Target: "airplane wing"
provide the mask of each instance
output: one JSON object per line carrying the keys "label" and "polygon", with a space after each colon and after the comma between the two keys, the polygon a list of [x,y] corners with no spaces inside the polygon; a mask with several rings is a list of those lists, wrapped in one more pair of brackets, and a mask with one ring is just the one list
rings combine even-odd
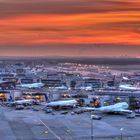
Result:
{"label": "airplane wing", "polygon": [[125,113],[133,113],[133,111],[125,109],[117,109],[117,108],[110,110],[112,109],[107,110],[109,109],[105,109],[103,110],[99,108],[89,107],[83,107],[79,109],[82,109],[80,110],[87,111],[95,111],[108,112],[112,112]]}
{"label": "airplane wing", "polygon": [[120,112],[125,113],[132,113],[133,111],[125,109],[121,109]]}

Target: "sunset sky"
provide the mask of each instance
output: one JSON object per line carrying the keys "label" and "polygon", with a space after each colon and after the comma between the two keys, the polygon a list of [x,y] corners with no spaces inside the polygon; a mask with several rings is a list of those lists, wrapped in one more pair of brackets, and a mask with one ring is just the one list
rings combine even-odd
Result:
{"label": "sunset sky", "polygon": [[121,56],[140,57],[140,0],[0,0],[0,55],[3,56]]}

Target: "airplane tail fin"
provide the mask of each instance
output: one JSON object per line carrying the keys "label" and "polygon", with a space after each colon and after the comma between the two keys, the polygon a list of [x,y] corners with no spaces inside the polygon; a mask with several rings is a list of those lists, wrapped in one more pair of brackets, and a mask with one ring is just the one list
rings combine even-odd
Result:
{"label": "airplane tail fin", "polygon": [[50,102],[49,98],[45,93],[45,99],[47,103]]}

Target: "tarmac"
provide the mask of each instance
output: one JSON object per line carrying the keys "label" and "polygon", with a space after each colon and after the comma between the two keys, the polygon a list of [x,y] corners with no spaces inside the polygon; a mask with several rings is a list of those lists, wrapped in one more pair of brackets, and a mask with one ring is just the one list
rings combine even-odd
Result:
{"label": "tarmac", "polygon": [[[67,115],[62,115],[61,112],[55,112],[55,115],[50,114],[46,114],[46,113],[42,111],[22,110],[14,110],[13,108],[5,107],[1,107],[0,105],[0,139],[3,140],[91,140],[91,124],[90,113],[87,113],[71,115],[71,113],[65,114]],[[122,135],[122,140],[139,140],[140,138],[140,117],[137,117],[133,119],[127,119],[125,115],[111,115],[99,114],[103,116],[101,120],[93,120],[93,136],[94,134],[93,140],[121,140],[121,133],[120,129],[123,128]]]}

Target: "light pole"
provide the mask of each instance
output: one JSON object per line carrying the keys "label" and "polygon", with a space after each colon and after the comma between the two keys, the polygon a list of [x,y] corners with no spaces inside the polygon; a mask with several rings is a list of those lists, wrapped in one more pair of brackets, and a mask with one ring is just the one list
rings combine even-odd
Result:
{"label": "light pole", "polygon": [[91,140],[95,139],[94,138],[93,131],[93,116],[91,114]]}
{"label": "light pole", "polygon": [[121,133],[121,140],[123,140],[123,132],[124,128],[122,128],[120,129]]}

